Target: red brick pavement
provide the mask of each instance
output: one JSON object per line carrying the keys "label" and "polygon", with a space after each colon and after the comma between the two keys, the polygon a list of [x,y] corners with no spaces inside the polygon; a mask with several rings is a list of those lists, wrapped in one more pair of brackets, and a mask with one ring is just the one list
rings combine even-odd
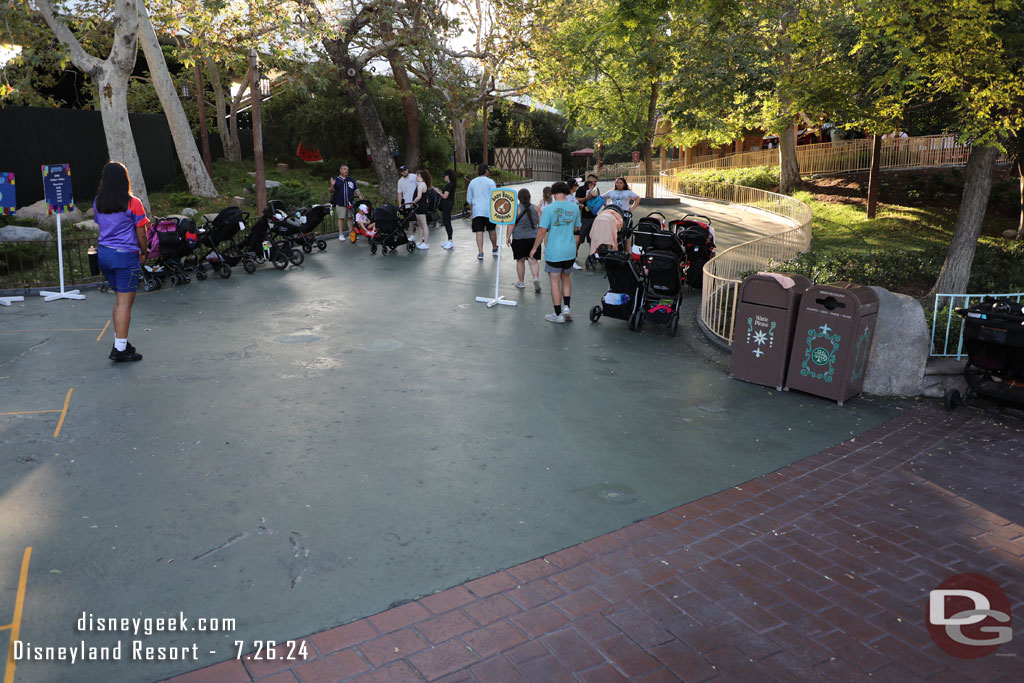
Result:
{"label": "red brick pavement", "polygon": [[982,660],[962,660],[946,655],[931,642],[925,627],[927,593],[952,574],[970,571],[991,577],[1008,593],[1020,624],[1024,577],[1024,422],[967,409],[948,414],[929,402],[869,432],[778,471],[581,544],[363,619],[307,637],[312,659],[302,662],[229,661],[172,679],[176,683],[199,681],[534,681],[793,680],[818,676],[835,680],[1021,680],[1024,633],[1017,625],[1016,639]]}

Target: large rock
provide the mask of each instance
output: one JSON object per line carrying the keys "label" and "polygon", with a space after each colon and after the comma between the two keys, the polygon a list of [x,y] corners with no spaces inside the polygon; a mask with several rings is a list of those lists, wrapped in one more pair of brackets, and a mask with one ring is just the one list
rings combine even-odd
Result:
{"label": "large rock", "polygon": [[872,287],[879,299],[879,309],[871,352],[865,373],[863,392],[883,396],[912,396],[920,394],[931,344],[929,331],[921,304],[909,296],[890,292],[884,288]]}
{"label": "large rock", "polygon": [[1008,239],[1015,239],[1018,233],[1017,230],[1008,229],[1008,230],[1003,231],[1002,236]]}
{"label": "large rock", "polygon": [[184,208],[181,212],[182,215],[192,218],[198,214],[198,210],[191,208]]}
{"label": "large rock", "polygon": [[54,239],[54,236],[49,232],[32,227],[16,226],[8,226],[4,227],[0,227],[0,242],[37,241],[46,241]]}
{"label": "large rock", "polygon": [[[45,200],[41,200],[28,206],[17,209],[17,217],[32,220],[45,227],[56,226],[57,214],[48,215],[48,209]],[[83,221],[86,217],[84,213],[76,207],[73,211],[63,213],[61,217],[62,226],[66,224],[71,224]]]}
{"label": "large rock", "polygon": [[280,187],[281,183],[279,181],[265,180],[265,184],[267,189],[271,189],[275,188]]}
{"label": "large rock", "polygon": [[73,224],[75,229],[82,230],[91,230],[98,231],[99,227],[95,220],[90,219]]}

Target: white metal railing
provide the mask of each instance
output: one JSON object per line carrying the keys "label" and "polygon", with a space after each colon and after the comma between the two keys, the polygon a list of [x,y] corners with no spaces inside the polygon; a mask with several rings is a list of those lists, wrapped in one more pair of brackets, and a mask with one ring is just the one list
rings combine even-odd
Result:
{"label": "white metal railing", "polygon": [[1024,298],[1024,292],[1003,294],[936,294],[932,315],[931,336],[931,357],[953,357],[959,360],[963,354],[963,319],[953,311],[956,307],[966,308],[987,296],[995,298],[1007,298],[1020,303]]}
{"label": "white metal railing", "polygon": [[810,247],[812,214],[809,206],[791,197],[755,188],[708,181],[688,181],[676,176],[627,176],[626,180],[634,191],[647,195],[646,186],[651,183],[653,197],[690,197],[725,201],[763,210],[790,220],[793,227],[775,234],[762,236],[722,251],[705,265],[701,298],[701,322],[713,334],[731,346],[739,288],[744,273],[768,267],[770,262],[788,260]]}

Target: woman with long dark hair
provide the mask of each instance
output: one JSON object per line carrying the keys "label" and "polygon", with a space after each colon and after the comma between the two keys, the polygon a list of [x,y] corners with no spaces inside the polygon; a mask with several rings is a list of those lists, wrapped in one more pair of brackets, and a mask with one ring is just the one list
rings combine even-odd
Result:
{"label": "woman with long dark hair", "polygon": [[429,227],[427,217],[427,204],[426,195],[432,188],[432,180],[428,170],[422,169],[416,172],[417,186],[414,202],[416,205],[415,214],[415,218],[419,231],[419,241],[415,248],[423,250],[429,249]]}
{"label": "woman with long dark hair", "polygon": [[114,329],[114,344],[108,357],[115,362],[129,362],[138,361],[143,358],[127,340],[132,307],[141,275],[141,266],[146,259],[148,247],[146,227],[150,221],[140,200],[132,195],[130,178],[125,167],[118,162],[110,161],[103,168],[99,187],[93,204],[94,218],[99,227],[98,260],[100,268],[116,295],[112,317]]}
{"label": "woman with long dark hair", "polygon": [[454,207],[456,188],[456,176],[454,171],[449,169],[444,171],[444,176],[445,184],[440,193],[442,199],[441,204],[442,221],[447,234],[447,241],[441,246],[448,251],[454,247],[453,236],[453,228],[451,220],[452,212]]}
{"label": "woman with long dark hair", "polygon": [[525,265],[528,260],[532,275],[535,292],[541,292],[541,286],[539,276],[539,260],[541,253],[539,245],[536,257],[531,253],[540,223],[540,218],[535,206],[531,204],[531,195],[527,189],[523,188],[518,191],[518,211],[517,219],[507,238],[507,243],[512,249],[514,258],[516,262],[517,280],[514,287],[521,289],[525,288]]}

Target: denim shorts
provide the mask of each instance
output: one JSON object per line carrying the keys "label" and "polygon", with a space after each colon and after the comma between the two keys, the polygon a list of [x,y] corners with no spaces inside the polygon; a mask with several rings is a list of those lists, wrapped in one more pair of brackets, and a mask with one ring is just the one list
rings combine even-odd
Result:
{"label": "denim shorts", "polygon": [[105,276],[111,288],[116,292],[123,293],[136,292],[141,274],[141,269],[139,257],[139,252],[115,249],[99,245],[98,250],[98,261],[101,271]]}

